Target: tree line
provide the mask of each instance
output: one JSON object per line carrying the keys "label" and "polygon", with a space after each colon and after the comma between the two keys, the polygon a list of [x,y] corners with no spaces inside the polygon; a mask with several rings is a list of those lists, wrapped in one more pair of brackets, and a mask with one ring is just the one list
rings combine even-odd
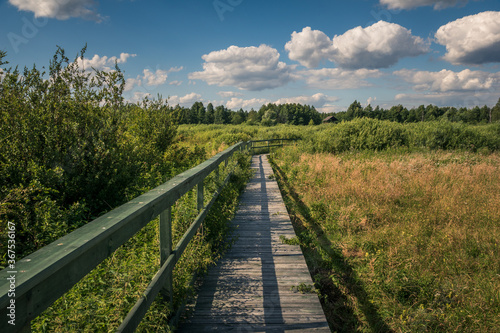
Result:
{"label": "tree line", "polygon": [[336,122],[349,121],[360,118],[366,118],[391,121],[401,123],[411,123],[442,120],[453,122],[460,122],[468,124],[485,124],[500,121],[500,99],[494,107],[485,106],[481,107],[477,106],[471,108],[461,107],[440,107],[433,105],[421,105],[415,108],[408,109],[402,105],[396,105],[387,110],[377,105],[374,109],[371,104],[364,107],[356,100],[349,106],[347,110],[335,113],[320,113],[312,106],[295,103],[283,104],[264,104],[257,112],[253,108],[248,112],[240,108],[238,111],[231,110],[222,105],[214,107],[211,102],[206,106],[201,102],[197,101],[189,108],[178,105],[170,108],[179,116],[179,124],[230,124],[237,125],[242,124],[271,126],[279,124],[302,125],[319,125],[327,116],[333,116]]}
{"label": "tree line", "polygon": [[385,109],[377,106],[374,109],[370,104],[363,108],[360,102],[356,100],[350,105],[346,111],[328,114],[333,116],[339,121],[349,121],[358,118],[367,118],[392,121],[400,123],[411,123],[440,120],[446,120],[452,122],[461,122],[469,124],[485,124],[500,121],[500,98],[494,107],[483,106],[483,107],[476,106],[471,108],[462,107],[458,108],[452,107],[440,107],[433,105],[421,105],[415,108],[408,109],[401,105],[394,106],[389,109]]}
{"label": "tree line", "polygon": [[254,125],[258,124],[268,126],[279,124],[302,125],[307,125],[320,124],[322,121],[322,114],[316,110],[313,106],[297,104],[298,103],[288,104],[275,104],[271,103],[264,105],[257,111],[252,108],[249,112],[240,108],[238,111],[233,111],[222,105],[214,107],[211,102],[205,107],[202,102],[195,102],[191,108],[182,107],[177,105],[171,109],[179,116],[179,124],[232,124],[236,125],[244,123]]}

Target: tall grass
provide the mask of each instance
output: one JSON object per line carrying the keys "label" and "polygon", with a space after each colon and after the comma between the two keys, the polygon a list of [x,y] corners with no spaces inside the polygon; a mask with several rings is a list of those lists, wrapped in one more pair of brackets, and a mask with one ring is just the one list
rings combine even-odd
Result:
{"label": "tall grass", "polygon": [[288,194],[288,205],[296,219],[300,240],[309,257],[333,327],[340,331],[448,332],[498,332],[500,320],[500,155],[450,151],[429,151],[413,153],[389,150],[384,152],[346,152],[338,155],[304,153],[296,147],[276,152],[274,158],[284,189]]}

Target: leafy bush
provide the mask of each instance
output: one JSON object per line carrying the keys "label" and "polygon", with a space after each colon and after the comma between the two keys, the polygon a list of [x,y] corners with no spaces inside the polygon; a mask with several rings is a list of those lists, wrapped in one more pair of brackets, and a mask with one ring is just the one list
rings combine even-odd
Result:
{"label": "leafy bush", "polygon": [[[23,244],[17,252],[18,257],[22,257],[43,246],[101,214],[165,180],[175,170],[191,164],[189,151],[180,154],[182,158],[163,163],[165,158],[171,158],[179,148],[175,146],[177,126],[176,116],[161,98],[154,101],[145,100],[141,105],[125,105],[122,96],[124,85],[123,75],[118,67],[109,72],[96,70],[88,71],[79,67],[79,60],[84,58],[85,47],[74,61],[70,61],[59,47],[50,63],[48,74],[34,66],[21,72],[18,68],[5,69],[0,79],[0,228],[10,221],[17,224],[17,244]],[[4,247],[6,242],[1,241],[0,252],[5,255]],[[3,60],[5,53],[1,52],[0,63],[5,64]],[[2,257],[0,267],[5,263]]]}
{"label": "leafy bush", "polygon": [[352,150],[364,150],[379,151],[398,147],[411,148],[422,148],[447,150],[460,149],[475,151],[480,148],[484,148],[493,151],[500,149],[500,136],[498,136],[498,124],[474,126],[444,121],[437,121],[412,124],[402,124],[394,122],[365,118],[360,118],[347,122],[343,122],[337,125],[323,125],[318,127],[318,133],[316,137],[308,136],[307,147],[308,152],[320,152],[339,153]]}

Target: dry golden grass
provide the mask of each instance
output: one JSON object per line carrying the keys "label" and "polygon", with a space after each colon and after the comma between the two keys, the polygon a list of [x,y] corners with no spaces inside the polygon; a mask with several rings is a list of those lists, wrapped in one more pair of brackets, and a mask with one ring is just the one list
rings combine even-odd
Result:
{"label": "dry golden grass", "polygon": [[[459,152],[386,153],[356,154],[349,153],[338,155],[301,153],[297,150],[290,149],[274,157],[276,162],[288,177],[288,181],[310,212],[310,220],[320,226],[332,244],[352,267],[366,291],[368,299],[376,305],[385,323],[394,331],[495,332],[500,326],[500,154],[483,155]],[[360,300],[347,294],[347,299],[353,299],[351,306],[357,315],[360,330],[369,330],[370,324]],[[343,273],[333,269],[330,273],[338,281]]]}

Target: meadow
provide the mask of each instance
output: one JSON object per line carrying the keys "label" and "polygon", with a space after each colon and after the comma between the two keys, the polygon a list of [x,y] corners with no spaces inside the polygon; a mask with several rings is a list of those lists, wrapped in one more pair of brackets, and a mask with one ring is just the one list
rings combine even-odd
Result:
{"label": "meadow", "polygon": [[460,149],[446,150],[440,149],[395,147],[377,151],[368,149],[347,150],[337,153],[311,152],[300,144],[273,152],[272,160],[301,244],[330,324],[335,332],[496,332],[500,324],[500,155],[481,148],[482,153]]}

